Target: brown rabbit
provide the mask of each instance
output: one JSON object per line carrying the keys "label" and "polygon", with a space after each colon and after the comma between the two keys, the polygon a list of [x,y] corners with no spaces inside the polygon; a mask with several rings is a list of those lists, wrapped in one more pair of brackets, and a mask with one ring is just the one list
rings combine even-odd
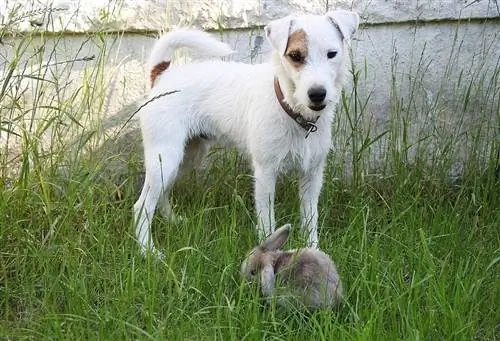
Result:
{"label": "brown rabbit", "polygon": [[311,248],[306,248],[284,251],[280,250],[287,240],[291,230],[291,224],[286,224],[278,229],[261,244],[253,249],[248,255],[241,267],[241,273],[244,278],[250,281],[258,279],[264,296],[269,299],[276,298],[278,304],[286,306],[304,307],[309,310],[331,307],[339,303],[342,298],[342,284],[335,265],[327,254],[317,249]]}

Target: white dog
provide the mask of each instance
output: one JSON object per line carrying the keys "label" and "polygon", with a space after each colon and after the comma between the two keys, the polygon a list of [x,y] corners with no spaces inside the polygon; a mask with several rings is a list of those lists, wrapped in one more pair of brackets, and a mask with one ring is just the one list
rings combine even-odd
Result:
{"label": "white dog", "polygon": [[259,234],[261,239],[272,233],[275,227],[274,203],[276,178],[279,174],[291,168],[300,170],[301,225],[308,233],[308,246],[318,247],[317,225],[318,215],[317,206],[323,180],[323,172],[331,141],[331,127],[335,106],[339,99],[343,81],[348,41],[358,28],[359,18],[356,13],[347,11],[333,11],[323,15],[289,16],[269,23],[264,30],[273,49],[271,62],[257,65],[212,60],[200,61],[169,68],[173,54],[177,48],[187,48],[197,56],[208,57],[226,56],[233,52],[229,46],[200,31],[178,30],[163,36],[156,42],[149,61],[151,85],[150,102],[140,113],[144,150],[146,175],[141,195],[134,207],[136,223],[136,236],[143,252],[156,250],[151,239],[151,220],[158,202],[162,198],[160,210],[164,216],[172,218],[173,214],[168,198],[168,192],[180,171],[200,161],[213,143],[235,146],[250,158],[253,168],[255,190],[254,195]]}

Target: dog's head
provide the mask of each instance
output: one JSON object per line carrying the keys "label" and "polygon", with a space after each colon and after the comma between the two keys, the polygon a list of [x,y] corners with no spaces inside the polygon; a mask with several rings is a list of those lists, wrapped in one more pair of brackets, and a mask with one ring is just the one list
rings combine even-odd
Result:
{"label": "dog's head", "polygon": [[329,12],[325,15],[290,16],[270,22],[265,29],[267,37],[274,50],[275,55],[279,58],[280,68],[279,66],[280,77],[285,77],[289,86],[282,90],[288,92],[285,96],[290,105],[308,119],[317,119],[328,104],[336,102],[342,83],[344,61],[346,57],[346,41],[350,39],[357,30],[359,22],[359,15],[353,12],[340,10]]}

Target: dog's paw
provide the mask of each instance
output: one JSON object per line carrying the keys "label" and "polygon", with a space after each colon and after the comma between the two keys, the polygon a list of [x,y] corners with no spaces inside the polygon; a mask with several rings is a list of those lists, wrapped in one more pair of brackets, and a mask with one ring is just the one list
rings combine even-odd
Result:
{"label": "dog's paw", "polygon": [[160,214],[168,221],[174,224],[183,223],[187,221],[187,219],[185,216],[176,214],[168,207],[164,207],[160,209]]}
{"label": "dog's paw", "polygon": [[184,215],[180,215],[174,214],[169,219],[172,223],[177,224],[184,223],[188,221],[188,218],[185,216]]}
{"label": "dog's paw", "polygon": [[166,258],[164,254],[160,251],[154,247],[141,246],[140,248],[140,252],[142,256],[146,258],[151,256],[152,257],[160,261],[164,261]]}

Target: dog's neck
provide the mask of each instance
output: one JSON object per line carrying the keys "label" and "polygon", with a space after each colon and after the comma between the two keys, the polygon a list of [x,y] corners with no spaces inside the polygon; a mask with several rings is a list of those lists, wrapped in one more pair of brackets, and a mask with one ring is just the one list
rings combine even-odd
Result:
{"label": "dog's neck", "polygon": [[317,132],[317,126],[315,125],[316,121],[310,121],[305,118],[301,113],[296,111],[286,102],[278,76],[276,75],[274,78],[274,88],[277,99],[281,106],[284,111],[298,124],[307,132],[305,138],[307,138],[311,132]]}

